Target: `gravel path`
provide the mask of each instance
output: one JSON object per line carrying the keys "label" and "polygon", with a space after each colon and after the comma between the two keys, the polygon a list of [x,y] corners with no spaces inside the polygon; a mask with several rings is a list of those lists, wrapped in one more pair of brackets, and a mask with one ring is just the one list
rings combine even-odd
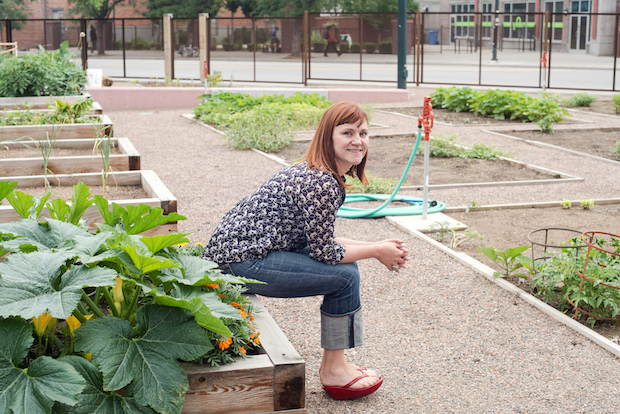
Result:
{"label": "gravel path", "polygon": [[[412,257],[409,268],[398,274],[389,272],[376,261],[361,261],[366,345],[347,353],[354,362],[379,369],[385,377],[383,388],[371,396],[351,401],[334,401],[321,390],[317,372],[320,359],[318,298],[280,300],[263,298],[264,304],[307,363],[306,406],[309,413],[617,413],[620,408],[620,361],[611,354],[475,273],[430,245],[394,228],[383,219],[362,220],[338,219],[337,230],[341,236],[369,240],[397,237],[406,240]],[[237,201],[251,192],[281,166],[251,151],[231,151],[222,141],[218,134],[180,116],[191,112],[191,108],[170,110],[107,112],[114,123],[117,136],[129,138],[142,156],[142,169],[154,169],[178,200],[178,211],[189,219],[179,223],[179,231],[192,231],[192,241],[206,241],[222,216]],[[434,132],[457,133],[465,139],[497,144],[499,150],[512,152],[515,159],[586,177],[586,182],[544,186],[497,187],[437,191],[428,196],[455,206],[474,200],[481,204],[532,201],[558,201],[564,198],[610,198],[619,196],[619,167],[587,162],[583,159],[476,132],[472,129],[436,125]],[[401,117],[387,116],[378,112],[374,117],[377,122],[388,123],[397,131],[416,131],[416,123]],[[420,102],[427,90],[415,89],[411,92],[413,101]]]}

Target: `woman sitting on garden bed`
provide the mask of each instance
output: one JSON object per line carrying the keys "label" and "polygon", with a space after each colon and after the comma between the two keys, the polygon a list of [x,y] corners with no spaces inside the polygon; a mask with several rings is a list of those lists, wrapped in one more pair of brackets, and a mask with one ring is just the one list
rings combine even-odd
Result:
{"label": "woman sitting on garden bed", "polygon": [[260,280],[267,284],[249,284],[249,292],[271,297],[290,298],[323,295],[321,310],[321,345],[324,351],[319,373],[323,387],[334,399],[347,399],[367,395],[379,388],[383,380],[378,372],[348,364],[344,350],[361,345],[363,341],[362,318],[359,286],[361,281],[356,260],[375,258],[393,272],[405,267],[409,254],[402,240],[393,239],[376,242],[366,242],[334,237],[336,213],[345,199],[345,174],[357,178],[365,185],[369,182],[364,173],[369,139],[366,113],[354,104],[342,102],[329,107],[322,118],[306,155],[300,163],[282,169],[266,181],[256,192],[242,200],[228,212],[216,229],[203,253],[203,257],[218,263],[224,272]]}

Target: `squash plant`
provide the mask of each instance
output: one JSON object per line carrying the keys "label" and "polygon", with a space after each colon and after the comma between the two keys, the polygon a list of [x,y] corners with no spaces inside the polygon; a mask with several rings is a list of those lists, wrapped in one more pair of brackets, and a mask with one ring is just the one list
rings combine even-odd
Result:
{"label": "squash plant", "polygon": [[[17,414],[58,413],[180,413],[189,382],[178,360],[190,361],[200,358],[214,348],[207,331],[232,336],[222,318],[241,319],[240,312],[204,286],[216,283],[242,284],[251,280],[220,273],[216,264],[182,252],[176,245],[187,241],[185,232],[151,236],[139,236],[142,232],[170,221],[185,219],[176,213],[164,216],[161,208],[142,205],[122,207],[96,195],[92,201],[88,189],[82,182],[75,186],[71,204],[59,199],[47,204],[51,218],[42,218],[41,213],[49,195],[33,197],[13,189],[18,183],[0,182],[0,200],[6,198],[23,219],[0,224],[0,250],[7,254],[0,266],[0,412]],[[94,234],[88,231],[81,214],[94,202],[104,219]]]}

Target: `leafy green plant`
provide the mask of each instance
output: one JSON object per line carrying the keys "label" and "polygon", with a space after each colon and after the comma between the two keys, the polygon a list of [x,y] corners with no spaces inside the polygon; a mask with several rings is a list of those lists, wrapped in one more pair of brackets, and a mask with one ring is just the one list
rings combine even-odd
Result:
{"label": "leafy green plant", "polygon": [[582,209],[589,210],[593,208],[594,206],[594,202],[588,199],[580,199],[580,206]]}
{"label": "leafy green plant", "polygon": [[223,80],[222,74],[220,71],[216,71],[211,75],[207,75],[207,86],[210,87],[218,87],[222,85],[222,78]]}
{"label": "leafy green plant", "polygon": [[[482,253],[495,263],[501,268],[503,269],[503,274],[498,272],[493,273],[495,277],[507,277],[511,275],[516,271],[524,267],[530,269],[531,267],[531,259],[521,254],[526,250],[529,249],[529,246],[519,246],[510,248],[503,251],[493,247],[482,247],[478,248],[478,252]],[[516,273],[514,274],[520,277],[525,277],[525,275],[520,273]]]}
{"label": "leafy green plant", "polygon": [[[241,285],[251,280],[220,273],[216,264],[199,258],[200,248],[179,247],[179,243],[187,243],[186,232],[143,237],[138,234],[162,224],[185,218],[175,213],[164,216],[162,208],[143,205],[122,207],[95,195],[93,201],[84,183],[76,185],[71,205],[60,199],[47,204],[51,217],[46,219],[40,216],[47,197],[32,197],[14,189],[17,183],[0,182],[0,196],[4,195],[23,219],[0,224],[0,250],[11,254],[0,263],[0,361],[3,371],[0,381],[4,411],[26,413],[72,412],[76,413],[109,412],[180,413],[188,386],[187,378],[178,360],[224,362],[230,357],[213,354],[214,347],[242,356],[259,343],[257,333],[252,330],[251,311],[241,297]],[[91,204],[96,205],[104,219],[95,233],[89,233],[80,216]]]}
{"label": "leafy green plant", "polygon": [[468,227],[464,232],[460,233],[456,231],[456,228],[451,228],[452,236],[449,246],[452,249],[456,249],[460,245],[476,237],[479,239],[482,239],[482,236],[476,231],[472,231]]}
{"label": "leafy green plant", "polygon": [[568,199],[563,199],[561,202],[562,208],[565,209],[570,209],[572,206],[572,201]]}
{"label": "leafy green plant", "polygon": [[[576,238],[571,239],[559,253],[544,260],[538,265],[533,280],[533,286],[545,302],[552,303],[562,311],[571,311],[575,310],[568,300],[569,298],[578,306],[587,312],[601,317],[614,318],[620,314],[620,290],[602,285],[606,284],[620,288],[620,239],[613,237],[608,240],[594,238],[593,244],[606,250],[611,253],[592,248],[589,253],[587,267],[585,263],[588,248],[577,249],[573,246],[582,246],[581,241]],[[594,325],[598,319],[589,317],[589,324]],[[582,279],[578,272],[592,280]]]}
{"label": "leafy green plant", "polygon": [[74,55],[68,52],[68,42],[64,41],[57,51],[49,52],[40,45],[38,53],[31,53],[20,56],[6,55],[0,61],[0,96],[7,97],[40,96],[80,95],[86,83],[86,73],[74,59]]}
{"label": "leafy green plant", "polygon": [[620,141],[616,141],[616,146],[614,150],[616,157],[620,158]]}
{"label": "leafy green plant", "polygon": [[585,92],[581,92],[575,94],[569,99],[565,102],[564,106],[569,107],[589,107],[597,98]]}
{"label": "leafy green plant", "polygon": [[501,120],[505,119],[518,120],[525,122],[538,122],[542,120],[548,124],[559,122],[569,113],[554,100],[546,97],[536,98],[517,91],[493,89],[485,91],[474,90],[468,87],[459,88],[451,87],[449,88],[438,88],[431,95],[432,101],[435,106],[458,112],[471,112]]}
{"label": "leafy green plant", "polygon": [[34,110],[28,109],[21,111],[2,111],[0,114],[0,125],[27,125],[85,123],[94,122],[92,121],[98,119],[87,114],[92,108],[93,101],[91,97],[86,97],[78,100],[73,103],[69,103],[61,100],[56,100],[49,105],[50,111]]}
{"label": "leafy green plant", "polygon": [[450,222],[448,221],[443,221],[439,222],[434,222],[429,225],[429,231],[431,232],[435,232],[435,239],[440,242],[443,242],[443,239],[445,236],[450,230]]}
{"label": "leafy green plant", "polygon": [[391,194],[400,180],[397,178],[383,178],[375,176],[367,170],[366,172],[366,176],[369,182],[367,186],[362,185],[359,180],[346,176],[346,183],[350,188],[347,192],[354,193],[383,194]]}
{"label": "leafy green plant", "polygon": [[112,147],[112,138],[111,134],[105,134],[103,130],[95,124],[94,132],[95,130],[95,139],[94,150],[97,150],[101,156],[102,162],[102,185],[104,194],[107,188],[107,183],[110,171],[110,155]]}
{"label": "leafy green plant", "polygon": [[471,200],[468,204],[466,210],[468,211],[466,212],[472,211],[476,211],[480,208],[480,204],[476,201],[475,200]]}
{"label": "leafy green plant", "polygon": [[612,96],[612,107],[615,113],[618,114],[620,113],[620,94],[616,94]]}
{"label": "leafy green plant", "polygon": [[62,129],[62,124],[58,127],[54,125],[51,132],[51,137],[49,132],[46,132],[46,137],[42,140],[38,141],[38,145],[43,159],[43,174],[46,192],[50,187],[50,183],[48,179],[48,173],[54,174],[54,172],[49,169],[49,163],[54,146],[57,139]]}
{"label": "leafy green plant", "polygon": [[293,138],[293,134],[289,124],[287,115],[279,110],[278,106],[270,105],[261,105],[256,108],[240,113],[234,116],[228,128],[225,138],[236,149],[249,149],[253,148],[267,152],[274,152],[289,145]]}

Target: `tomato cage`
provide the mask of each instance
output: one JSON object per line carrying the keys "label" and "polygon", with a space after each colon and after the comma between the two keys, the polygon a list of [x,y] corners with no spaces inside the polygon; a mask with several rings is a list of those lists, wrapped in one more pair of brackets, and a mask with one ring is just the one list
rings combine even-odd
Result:
{"label": "tomato cage", "polygon": [[586,244],[571,245],[567,243],[570,239],[580,237],[583,232],[574,229],[555,227],[537,229],[530,232],[527,237],[531,244],[532,270],[536,273],[538,272],[536,264],[540,261],[546,260],[553,257],[553,251],[567,249],[575,249],[575,255],[579,255],[579,249],[586,248]]}
{"label": "tomato cage", "polygon": [[[613,258],[617,258],[615,264],[613,259],[609,260],[607,264],[600,262],[596,263],[599,267],[604,268],[615,265],[618,266],[618,274],[620,279],[620,253],[620,249],[615,252],[610,251],[603,248],[599,245],[601,239],[610,238],[615,238],[620,242],[620,236],[604,232],[589,231],[582,233],[582,238],[588,247],[582,272],[576,271],[581,278],[579,290],[580,293],[586,280],[598,285],[613,289],[620,290],[620,286],[601,282],[586,276],[586,272],[590,257],[593,250],[601,252],[611,256]],[[615,322],[619,322],[620,318],[613,318],[596,315],[581,308],[574,302],[570,299],[570,293],[567,297],[568,302],[573,306],[575,310],[574,319],[577,319],[579,312],[594,318]]]}

